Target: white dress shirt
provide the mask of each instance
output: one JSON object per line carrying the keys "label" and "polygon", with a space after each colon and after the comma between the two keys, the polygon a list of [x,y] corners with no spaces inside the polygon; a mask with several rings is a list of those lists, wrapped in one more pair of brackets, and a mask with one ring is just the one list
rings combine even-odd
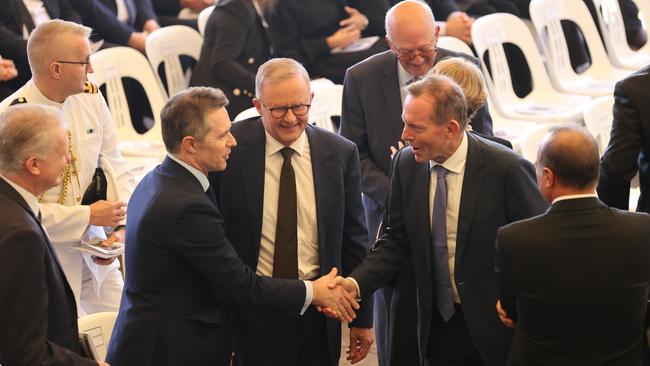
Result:
{"label": "white dress shirt", "polygon": [[447,191],[447,202],[446,219],[447,233],[448,259],[452,289],[453,301],[456,303],[460,303],[459,297],[455,282],[455,257],[459,215],[459,211],[468,149],[468,141],[465,132],[459,147],[447,160],[440,164],[430,161],[429,205],[430,227],[432,224],[432,218],[434,199],[437,183],[437,176],[433,167],[437,165],[441,165],[449,171],[446,177]]}
{"label": "white dress shirt", "polygon": [[598,198],[597,194],[595,193],[590,193],[588,194],[581,194],[569,195],[559,196],[555,198],[552,202],[552,204],[554,204],[559,201],[575,199],[585,198],[589,197]]}
{"label": "white dress shirt", "polygon": [[[398,79],[400,87],[400,93],[402,105],[403,105],[405,98],[407,94],[407,88],[414,76],[407,72],[398,60],[397,65]],[[432,75],[433,73],[433,67],[425,75],[419,76],[420,80]]]}
{"label": "white dress shirt", "polygon": [[[46,9],[42,0],[23,0],[23,2],[30,15],[35,26],[36,26],[51,19]],[[23,36],[26,40],[29,35],[26,25],[23,28]]]}
{"label": "white dress shirt", "polygon": [[[295,151],[291,158],[296,180],[297,207],[298,277],[304,280],[310,280],[320,276],[316,203],[312,166],[309,141],[304,131],[289,147]],[[284,160],[280,151],[285,146],[265,131],[266,136],[263,217],[259,259],[256,272],[261,275],[272,276],[277,220],[280,175],[282,165]]]}

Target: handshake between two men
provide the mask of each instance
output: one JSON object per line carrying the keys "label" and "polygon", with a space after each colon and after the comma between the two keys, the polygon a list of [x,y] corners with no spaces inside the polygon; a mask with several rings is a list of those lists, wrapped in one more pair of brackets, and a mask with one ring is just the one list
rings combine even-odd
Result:
{"label": "handshake between two men", "polygon": [[337,270],[335,267],[326,275],[321,277],[313,282],[313,297],[312,304],[316,306],[318,310],[330,318],[334,318],[345,323],[351,323],[356,317],[355,310],[358,310],[360,306],[358,302],[358,292],[355,284],[350,280],[337,275]]}

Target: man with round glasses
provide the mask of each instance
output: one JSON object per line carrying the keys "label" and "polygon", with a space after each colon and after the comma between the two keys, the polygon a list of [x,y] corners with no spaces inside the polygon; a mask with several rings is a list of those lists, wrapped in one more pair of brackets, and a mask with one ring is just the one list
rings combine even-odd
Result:
{"label": "man with round glasses", "polygon": [[[383,217],[389,189],[389,169],[391,157],[390,148],[398,145],[403,127],[401,116],[407,86],[430,75],[436,62],[447,57],[464,57],[478,65],[478,60],[471,56],[436,47],[440,31],[430,7],[421,1],[407,0],[394,5],[386,14],[386,38],[391,50],[372,56],[347,70],[345,81],[340,134],[356,143],[359,150],[364,210],[371,242],[376,236]],[[417,364],[417,352],[415,334],[411,328],[416,321],[414,308],[415,288],[411,284],[409,292],[402,291],[402,297],[391,300],[391,288],[384,289],[385,297],[378,292],[375,302],[375,323],[379,361],[382,366],[388,365],[388,359],[400,360],[399,365]],[[482,107],[470,124],[473,130],[488,135],[492,135],[492,123],[486,108]],[[389,317],[388,309],[396,306],[401,320],[394,320]],[[401,283],[412,283],[412,275],[401,277]],[[405,299],[411,303],[404,309],[398,304]],[[387,355],[391,343],[394,355]],[[394,329],[389,324],[399,327],[403,325],[404,329]],[[388,336],[399,332],[399,336]]]}
{"label": "man with round glasses", "polygon": [[[253,103],[261,116],[234,123],[231,130],[238,143],[230,155],[228,169],[210,177],[212,186],[216,188],[227,236],[242,260],[260,275],[307,280],[319,277],[334,266],[343,274],[351,272],[366,256],[368,236],[364,221],[359,178],[359,160],[356,146],[340,136],[308,124],[312,96],[307,71],[295,60],[278,57],[261,65],[256,76],[256,96]],[[341,347],[341,325],[336,321],[329,319],[310,306],[302,317],[288,316],[268,309],[245,305],[235,320],[235,353],[239,365],[331,366],[338,365]],[[359,361],[365,357],[372,343],[372,302],[365,302],[350,326],[351,345],[349,359]]]}

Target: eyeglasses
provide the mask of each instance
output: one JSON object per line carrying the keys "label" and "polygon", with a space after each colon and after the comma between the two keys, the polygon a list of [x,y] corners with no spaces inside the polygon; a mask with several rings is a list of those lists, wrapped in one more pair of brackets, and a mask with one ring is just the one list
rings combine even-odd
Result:
{"label": "eyeglasses", "polygon": [[312,104],[300,104],[292,106],[284,106],[269,108],[263,103],[260,101],[261,104],[270,111],[271,115],[275,118],[283,118],[290,109],[295,116],[302,116],[308,113],[308,112]]}
{"label": "eyeglasses", "polygon": [[54,62],[56,62],[66,64],[74,64],[83,65],[87,68],[90,64],[91,63],[89,58],[85,58],[87,59],[84,61],[72,61],[58,60]]}
{"label": "eyeglasses", "polygon": [[429,46],[418,48],[415,50],[403,50],[396,48],[392,49],[398,58],[406,61],[410,61],[419,55],[422,57],[429,57],[433,55],[436,51],[436,47],[429,45]]}

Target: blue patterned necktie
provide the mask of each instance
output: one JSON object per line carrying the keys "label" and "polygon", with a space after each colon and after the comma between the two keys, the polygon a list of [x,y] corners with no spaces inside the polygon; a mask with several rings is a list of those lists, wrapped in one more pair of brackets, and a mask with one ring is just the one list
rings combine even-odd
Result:
{"label": "blue patterned necktie", "polygon": [[446,177],[448,170],[441,165],[437,165],[432,168],[436,171],[437,181],[433,206],[431,234],[433,243],[433,259],[432,268],[434,279],[434,283],[436,300],[436,304],[442,318],[446,322],[452,317],[455,312],[453,302],[452,291],[449,267],[449,258],[447,240],[446,211],[447,209],[447,192]]}

